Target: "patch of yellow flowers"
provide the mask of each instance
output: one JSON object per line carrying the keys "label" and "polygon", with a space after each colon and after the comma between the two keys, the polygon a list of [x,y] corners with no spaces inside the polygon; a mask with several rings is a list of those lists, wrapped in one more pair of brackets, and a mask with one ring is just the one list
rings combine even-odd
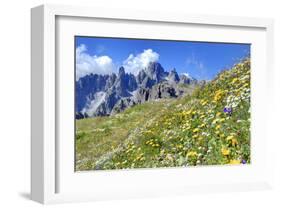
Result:
{"label": "patch of yellow flowers", "polygon": [[199,128],[195,128],[194,130],[193,128],[193,133],[195,133],[199,132],[200,129]]}
{"label": "patch of yellow flowers", "polygon": [[186,156],[189,157],[197,157],[197,155],[198,155],[196,151],[189,151]]}
{"label": "patch of yellow flowers", "polygon": [[149,145],[153,147],[160,147],[159,143],[153,141],[155,140],[151,139],[145,142],[146,145]]}
{"label": "patch of yellow flowers", "polygon": [[214,97],[214,102],[217,102],[221,100],[223,96],[224,92],[224,91],[220,89],[216,91]]}
{"label": "patch of yellow flowers", "polygon": [[221,152],[224,156],[228,156],[230,154],[230,150],[227,148],[223,148],[225,147],[221,148]]}
{"label": "patch of yellow flowers", "polygon": [[228,141],[231,141],[232,146],[234,146],[238,144],[238,142],[235,136],[233,135],[235,134],[229,136],[225,139]]}
{"label": "patch of yellow flowers", "polygon": [[234,165],[240,164],[240,160],[234,159],[233,159],[229,161],[229,164]]}

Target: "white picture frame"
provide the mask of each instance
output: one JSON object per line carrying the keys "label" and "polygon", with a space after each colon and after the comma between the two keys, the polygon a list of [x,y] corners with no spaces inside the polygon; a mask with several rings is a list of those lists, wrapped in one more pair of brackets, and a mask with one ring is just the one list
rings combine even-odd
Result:
{"label": "white picture frame", "polygon": [[[31,103],[32,117],[31,160],[31,199],[45,204],[49,203],[123,198],[153,196],[184,193],[200,193],[218,191],[238,191],[271,188],[273,162],[269,154],[273,149],[270,136],[267,127],[273,120],[273,116],[263,114],[271,108],[270,104],[261,101],[272,101],[274,91],[272,82],[274,75],[273,64],[273,20],[269,19],[236,17],[211,16],[167,13],[157,13],[141,11],[116,10],[54,5],[42,5],[31,10],[31,35],[32,43],[31,47],[32,55],[31,69],[32,75],[32,99]],[[63,91],[68,95],[74,90],[63,85],[74,81],[72,72],[63,71],[64,65],[73,65],[73,61],[67,61],[70,55],[62,50],[62,55],[58,51],[63,45],[67,49],[68,42],[61,41],[61,36],[65,37],[87,33],[94,35],[95,31],[88,30],[86,24],[94,24],[95,20],[99,20],[100,34],[110,34],[109,25],[113,27],[116,22],[122,23],[126,34],[121,33],[116,36],[145,37],[150,36],[145,30],[141,33],[135,27],[136,33],[126,30],[129,24],[138,24],[140,28],[150,24],[163,26],[163,33],[158,34],[158,38],[169,38],[180,39],[177,33],[165,35],[165,27],[172,27],[177,31],[183,30],[188,25],[195,28],[195,32],[203,26],[214,37],[212,41],[242,41],[255,43],[253,50],[254,57],[253,66],[255,75],[253,79],[253,97],[256,102],[253,108],[256,121],[256,128],[251,130],[256,138],[257,145],[254,154],[259,163],[244,168],[233,167],[179,168],[151,170],[147,169],[118,171],[90,172],[76,174],[70,167],[73,160],[73,141],[65,140],[67,135],[62,134],[70,125],[59,121],[70,112],[62,112],[59,106]],[[174,183],[169,183],[165,187],[160,184],[164,181],[168,182],[172,179],[176,179]],[[261,85],[255,85],[261,80],[263,76],[267,77],[265,83]],[[185,181],[186,174],[195,179],[191,181]],[[257,68],[258,61],[264,68]],[[148,180],[149,177],[154,179],[155,184]],[[70,101],[73,99],[64,97],[65,101]],[[232,38],[227,30],[233,32]],[[214,36],[219,29],[220,35]],[[259,130],[258,127],[264,127],[264,130]],[[77,20],[80,23],[71,24]],[[102,26],[106,20],[107,26]],[[239,31],[246,31],[240,35]],[[205,39],[203,34],[200,40]],[[231,180],[236,175],[237,179]],[[160,179],[157,183],[156,176]],[[95,188],[91,185],[91,181]]]}

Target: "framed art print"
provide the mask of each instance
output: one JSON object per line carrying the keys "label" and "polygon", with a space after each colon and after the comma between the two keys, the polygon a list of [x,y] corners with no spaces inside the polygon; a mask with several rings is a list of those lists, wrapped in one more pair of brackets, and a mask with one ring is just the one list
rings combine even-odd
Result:
{"label": "framed art print", "polygon": [[269,188],[272,163],[268,154],[271,148],[268,127],[272,119],[271,114],[267,114],[270,104],[272,84],[272,20],[265,19],[183,15],[125,11],[121,12],[79,7],[45,5],[32,9],[32,199],[43,203],[124,198],[184,193],[262,189]]}

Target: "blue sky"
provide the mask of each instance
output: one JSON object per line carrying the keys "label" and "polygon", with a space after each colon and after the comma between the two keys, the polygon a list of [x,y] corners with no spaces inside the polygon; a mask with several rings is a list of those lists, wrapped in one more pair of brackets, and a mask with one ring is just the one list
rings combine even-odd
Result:
{"label": "blue sky", "polygon": [[119,67],[123,65],[127,71],[136,74],[138,69],[145,66],[148,61],[158,61],[166,71],[170,71],[174,67],[179,74],[186,73],[197,79],[205,79],[209,80],[214,78],[217,73],[226,68],[230,67],[241,59],[250,54],[250,44],[213,43],[203,42],[170,41],[131,39],[109,38],[83,37],[75,37],[76,55],[76,74],[80,77],[90,73],[95,73],[106,74],[116,72]]}

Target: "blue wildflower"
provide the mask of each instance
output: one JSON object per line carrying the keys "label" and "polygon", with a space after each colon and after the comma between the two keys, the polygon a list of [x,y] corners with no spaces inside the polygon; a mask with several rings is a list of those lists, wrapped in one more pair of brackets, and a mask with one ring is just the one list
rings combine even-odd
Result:
{"label": "blue wildflower", "polygon": [[246,160],[243,159],[242,162],[242,164],[246,164]]}
{"label": "blue wildflower", "polygon": [[224,111],[224,113],[231,115],[232,113],[232,108],[230,107],[225,107],[223,111]]}

